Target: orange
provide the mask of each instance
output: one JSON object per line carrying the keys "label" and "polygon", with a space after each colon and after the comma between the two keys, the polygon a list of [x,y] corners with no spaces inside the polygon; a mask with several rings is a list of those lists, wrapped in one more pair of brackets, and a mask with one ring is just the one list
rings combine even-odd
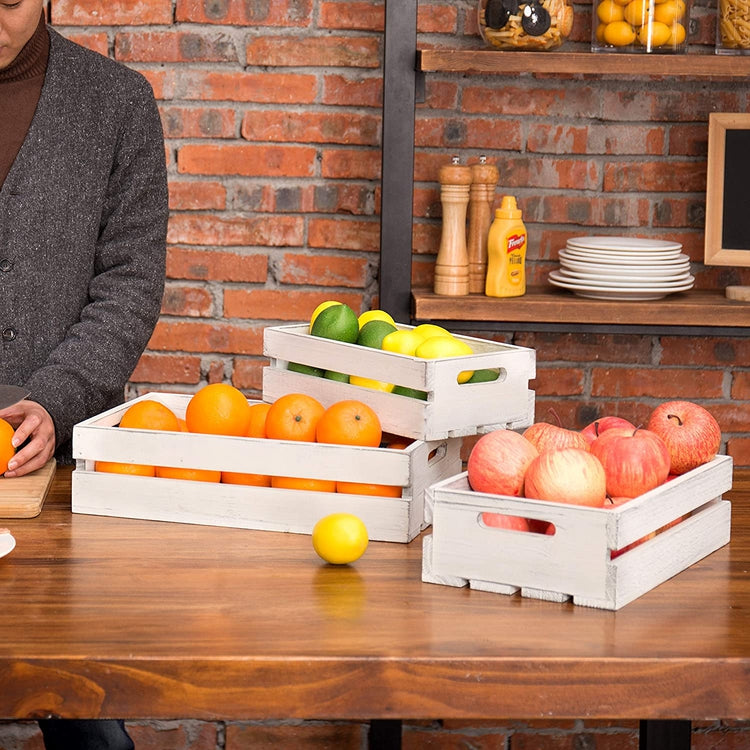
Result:
{"label": "orange", "polygon": [[283,395],[273,403],[267,413],[265,425],[267,437],[271,439],[305,441],[314,442],[317,424],[325,410],[321,403],[313,397],[305,394],[297,393]]}
{"label": "orange", "polygon": [[306,478],[275,476],[271,478],[271,486],[275,488],[294,489],[298,490],[328,492],[336,492],[336,482],[333,480],[327,480]]}
{"label": "orange", "polygon": [[0,419],[0,474],[4,474],[8,467],[8,463],[15,453],[15,449],[11,443],[14,433],[14,429],[5,419]]}
{"label": "orange", "polygon": [[250,404],[240,390],[230,384],[222,383],[213,383],[205,386],[195,393],[188,404],[185,417],[188,429],[191,433],[200,433],[239,436],[245,436],[250,423]]}
{"label": "orange", "polygon": [[382,430],[380,421],[376,413],[368,405],[356,400],[342,400],[331,405],[323,414],[317,424],[316,435],[317,442],[374,447],[380,446]]}
{"label": "orange", "polygon": [[250,408],[251,419],[249,427],[246,434],[247,437],[263,438],[267,437],[265,428],[267,413],[271,406],[269,403],[255,403]]}
{"label": "orange", "polygon": [[119,426],[125,428],[179,431],[178,417],[167,407],[156,400],[144,400],[133,403],[122,416]]}
{"label": "orange", "polygon": [[155,467],[153,466],[106,461],[95,461],[95,471],[99,472],[125,474],[127,475],[155,477]]}
{"label": "orange", "polygon": [[224,483],[266,487],[271,487],[271,479],[269,476],[250,473],[223,471],[221,474],[221,482]]}
{"label": "orange", "polygon": [[219,482],[221,478],[221,472],[217,470],[204,470],[187,468],[167,467],[156,467],[156,477],[208,482]]}
{"label": "orange", "polygon": [[344,482],[340,481],[336,483],[336,491],[342,493],[391,497],[401,497],[402,493],[402,486],[397,486],[385,485],[366,483]]}

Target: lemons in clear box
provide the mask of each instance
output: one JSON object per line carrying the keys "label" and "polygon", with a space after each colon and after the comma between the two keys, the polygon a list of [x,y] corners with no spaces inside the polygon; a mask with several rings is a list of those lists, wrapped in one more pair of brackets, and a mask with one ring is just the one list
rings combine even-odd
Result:
{"label": "lemons in clear box", "polygon": [[636,33],[632,26],[625,21],[617,21],[605,25],[601,24],[602,32],[602,39],[599,40],[598,35],[599,29],[597,29],[597,40],[603,41],[616,47],[621,47],[629,45],[635,41]]}

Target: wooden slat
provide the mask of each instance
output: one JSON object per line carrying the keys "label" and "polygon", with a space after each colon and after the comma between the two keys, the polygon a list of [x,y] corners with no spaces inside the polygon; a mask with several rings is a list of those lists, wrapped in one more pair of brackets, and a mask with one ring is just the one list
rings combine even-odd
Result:
{"label": "wooden slat", "polygon": [[701,326],[747,328],[750,323],[750,302],[728,300],[722,291],[693,290],[689,292],[670,295],[660,300],[646,301],[614,301],[589,299],[549,287],[529,288],[526,295],[515,298],[494,298],[476,294],[459,297],[439,296],[426,289],[413,289],[413,313],[416,321],[480,321],[587,324],[696,327]]}
{"label": "wooden slat", "polygon": [[424,72],[457,72],[481,74],[503,74],[527,72],[551,74],[632,75],[698,77],[705,76],[746,78],[750,73],[750,58],[739,56],[718,56],[711,54],[623,54],[619,53],[502,51],[489,49],[424,49],[418,51],[417,69]]}

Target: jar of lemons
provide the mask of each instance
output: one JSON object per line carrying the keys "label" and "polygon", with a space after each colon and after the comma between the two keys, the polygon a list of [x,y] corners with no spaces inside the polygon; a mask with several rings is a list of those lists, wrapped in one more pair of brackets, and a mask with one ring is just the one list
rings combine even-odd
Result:
{"label": "jar of lemons", "polygon": [[598,52],[683,53],[687,51],[690,0],[594,0],[593,7],[592,36],[592,51]]}

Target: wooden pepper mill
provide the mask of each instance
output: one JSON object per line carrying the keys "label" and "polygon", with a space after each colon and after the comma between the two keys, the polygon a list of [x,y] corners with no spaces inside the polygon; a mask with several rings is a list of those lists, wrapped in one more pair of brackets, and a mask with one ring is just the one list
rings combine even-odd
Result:
{"label": "wooden pepper mill", "polygon": [[469,294],[469,267],[466,234],[466,222],[472,176],[470,167],[460,165],[458,156],[453,156],[451,164],[441,168],[439,174],[443,212],[441,241],[435,267],[434,290],[436,294],[456,296]]}
{"label": "wooden pepper mill", "polygon": [[492,206],[494,202],[494,195],[499,176],[498,168],[486,162],[486,157],[482,155],[479,163],[471,166],[472,180],[470,192],[468,240],[467,246],[469,267],[469,293],[475,293],[484,294],[487,265],[487,243],[489,230],[492,219]]}

